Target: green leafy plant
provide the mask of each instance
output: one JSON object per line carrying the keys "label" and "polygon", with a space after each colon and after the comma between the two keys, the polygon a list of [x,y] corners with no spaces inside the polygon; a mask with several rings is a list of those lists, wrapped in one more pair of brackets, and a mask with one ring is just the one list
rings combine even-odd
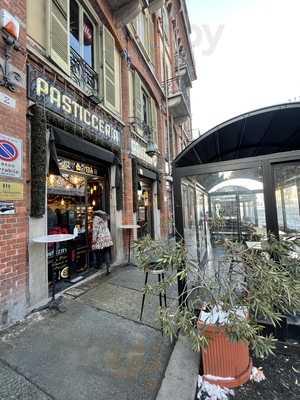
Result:
{"label": "green leafy plant", "polygon": [[271,354],[275,346],[275,339],[271,336],[262,336],[262,321],[269,321],[274,327],[279,326],[285,316],[300,311],[300,271],[298,255],[298,244],[296,240],[278,240],[271,236],[268,242],[263,243],[261,251],[248,249],[240,243],[226,241],[224,245],[225,249],[224,256],[206,264],[202,267],[189,258],[188,254],[183,242],[170,242],[154,241],[149,236],[134,243],[138,265],[146,271],[153,268],[166,270],[167,278],[164,283],[148,285],[146,291],[154,293],[162,292],[181,281],[184,288],[183,296],[178,299],[178,306],[174,309],[167,308],[160,309],[160,317],[165,335],[172,339],[177,337],[179,331],[190,337],[193,349],[197,351],[206,346],[209,340],[206,334],[206,323],[202,323],[202,329],[197,324],[199,314],[202,310],[209,312],[217,310],[222,315],[226,314],[226,322],[216,319],[214,325],[223,325],[227,335],[233,341],[247,341],[255,354],[260,357]]}

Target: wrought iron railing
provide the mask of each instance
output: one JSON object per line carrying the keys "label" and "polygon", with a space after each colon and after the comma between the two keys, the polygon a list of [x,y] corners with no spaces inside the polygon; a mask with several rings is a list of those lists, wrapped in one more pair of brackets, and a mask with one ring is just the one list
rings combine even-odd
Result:
{"label": "wrought iron railing", "polygon": [[184,83],[182,79],[179,77],[175,77],[168,80],[163,84],[164,88],[166,87],[167,89],[167,94],[170,98],[170,96],[174,96],[180,94],[182,95],[184,99],[189,110],[190,112],[191,108],[191,105],[189,92],[187,87]]}
{"label": "wrought iron railing", "polygon": [[143,136],[145,139],[146,140],[153,137],[154,131],[153,127],[152,127],[144,122],[144,121],[135,117],[131,117],[133,118],[130,118],[130,125],[135,129],[133,130],[138,131],[139,130],[143,132]]}
{"label": "wrought iron railing", "polygon": [[175,57],[175,69],[176,73],[178,73],[184,69],[186,69],[187,72],[190,77],[190,68],[185,56],[182,55],[177,53]]}
{"label": "wrought iron railing", "polygon": [[98,75],[85,61],[74,49],[70,48],[70,63],[71,77],[73,81],[85,91],[87,95],[98,95]]}

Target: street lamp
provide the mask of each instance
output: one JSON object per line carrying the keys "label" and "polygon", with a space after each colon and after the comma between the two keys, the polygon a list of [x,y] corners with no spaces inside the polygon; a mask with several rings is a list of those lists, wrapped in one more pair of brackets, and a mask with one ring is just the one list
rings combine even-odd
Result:
{"label": "street lamp", "polygon": [[156,143],[154,142],[153,137],[153,133],[149,126],[145,124],[144,127],[144,135],[147,139],[146,154],[152,158],[153,157],[157,155],[158,155],[158,147]]}

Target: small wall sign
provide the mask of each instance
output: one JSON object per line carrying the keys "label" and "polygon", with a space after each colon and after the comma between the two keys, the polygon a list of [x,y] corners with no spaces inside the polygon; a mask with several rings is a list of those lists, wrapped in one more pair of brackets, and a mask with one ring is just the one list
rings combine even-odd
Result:
{"label": "small wall sign", "polygon": [[10,108],[15,109],[16,107],[16,100],[10,96],[2,92],[0,92],[0,102]]}
{"label": "small wall sign", "polygon": [[0,201],[13,200],[23,200],[23,183],[6,181],[0,181]]}
{"label": "small wall sign", "polygon": [[0,132],[0,176],[4,177],[15,178],[22,178],[22,158],[23,154],[22,149],[22,140],[14,137],[5,135]]}
{"label": "small wall sign", "polygon": [[0,202],[0,215],[11,215],[15,214],[15,204],[12,202]]}

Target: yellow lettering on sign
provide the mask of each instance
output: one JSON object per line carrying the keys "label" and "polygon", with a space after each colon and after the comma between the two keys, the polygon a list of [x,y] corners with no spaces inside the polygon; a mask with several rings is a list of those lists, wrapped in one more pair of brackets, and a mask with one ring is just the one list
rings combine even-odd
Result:
{"label": "yellow lettering on sign", "polygon": [[89,111],[85,109],[84,112],[84,122],[88,125],[92,124],[91,123],[91,116]]}
{"label": "yellow lettering on sign", "polygon": [[72,101],[73,108],[73,112],[76,119],[81,117],[80,116],[80,114],[79,116],[80,110],[80,105],[74,101]]}
{"label": "yellow lettering on sign", "polygon": [[38,78],[37,81],[37,89],[36,87],[37,95],[39,96],[43,94],[47,95],[49,92],[49,86],[47,82],[43,79],[42,78]]}
{"label": "yellow lettering on sign", "polygon": [[0,182],[0,199],[1,201],[5,200],[22,200],[23,198],[23,183],[15,182],[4,181]]}
{"label": "yellow lettering on sign", "polygon": [[105,125],[103,120],[100,120],[99,127],[100,132],[103,134],[105,129]]}
{"label": "yellow lettering on sign", "polygon": [[51,85],[50,92],[50,101],[52,104],[56,104],[57,109],[58,108],[61,108],[61,95],[59,90],[52,86]]}
{"label": "yellow lettering on sign", "polygon": [[64,95],[62,97],[62,105],[63,111],[64,111],[69,114],[73,113],[72,112],[72,108],[71,105],[72,101],[71,100],[68,96]]}
{"label": "yellow lettering on sign", "polygon": [[98,118],[94,113],[92,116],[92,128],[96,130],[98,130]]}

